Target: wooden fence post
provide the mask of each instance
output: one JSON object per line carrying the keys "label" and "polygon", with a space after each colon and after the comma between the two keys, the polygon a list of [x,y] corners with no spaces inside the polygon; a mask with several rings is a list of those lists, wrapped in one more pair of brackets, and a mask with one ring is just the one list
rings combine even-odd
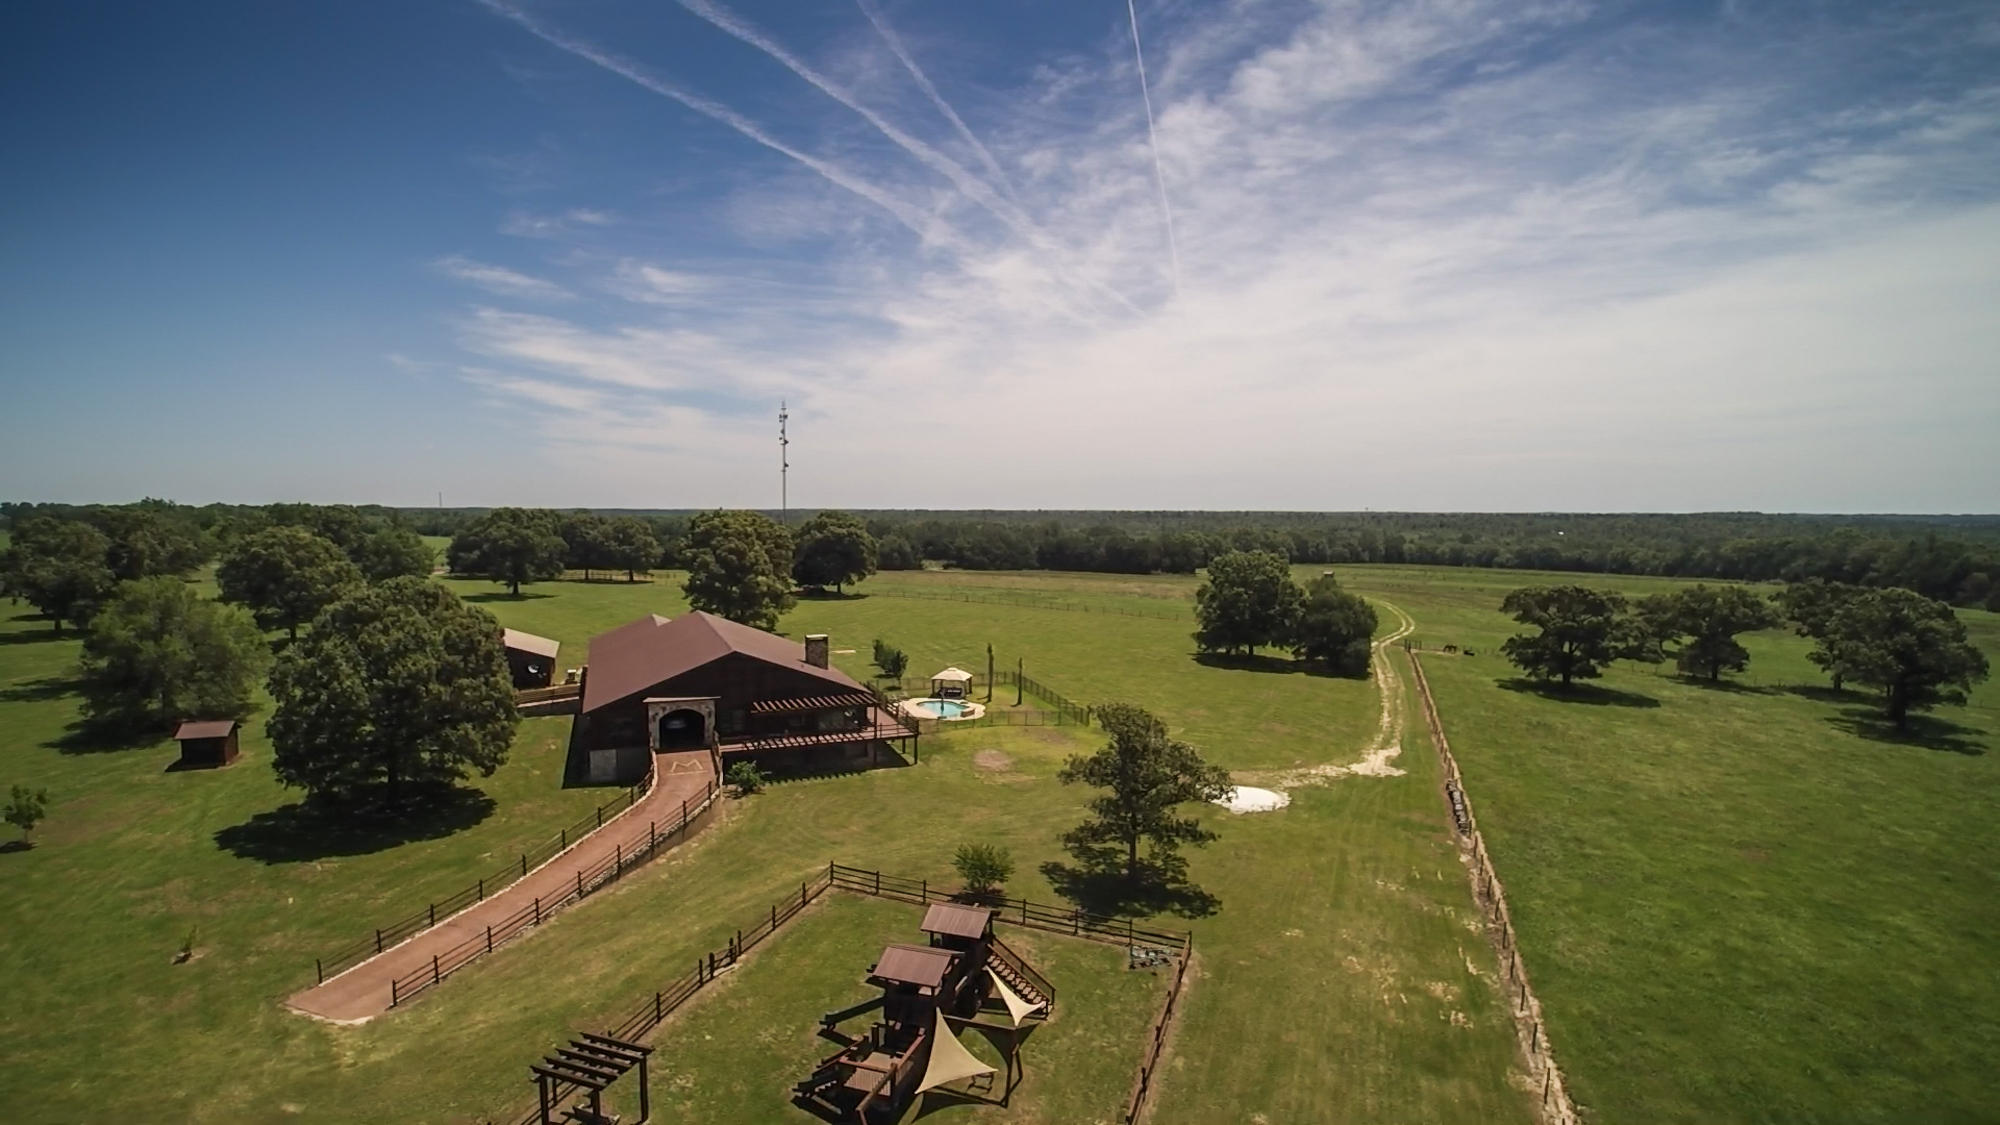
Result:
{"label": "wooden fence post", "polygon": [[663,1020],[663,998],[661,992],[656,991],[654,1001],[654,1023],[657,1024]]}
{"label": "wooden fence post", "polygon": [[324,984],[324,974],[322,962],[318,957],[315,960],[317,983]]}
{"label": "wooden fence post", "polygon": [[614,844],[614,879],[622,874],[623,863],[622,856],[622,844]]}
{"label": "wooden fence post", "polygon": [[539,895],[533,899],[534,913],[534,924],[537,925],[541,924],[541,909]]}
{"label": "wooden fence post", "polygon": [[771,907],[771,929],[774,933],[778,925],[777,908],[775,902]]}
{"label": "wooden fence post", "polygon": [[391,990],[392,994],[391,1007],[397,1006],[399,1002],[398,989],[398,982],[392,977],[391,984]]}
{"label": "wooden fence post", "polygon": [[485,952],[490,955],[493,949],[492,936],[492,926],[488,925],[485,929]]}
{"label": "wooden fence post", "polygon": [[583,894],[583,877],[581,869],[576,870],[576,893],[579,899]]}
{"label": "wooden fence post", "polygon": [[478,882],[478,900],[483,902],[484,896],[484,880],[482,876]]}
{"label": "wooden fence post", "polygon": [[439,956],[433,955],[433,984],[437,984],[441,976],[439,966]]}
{"label": "wooden fence post", "polygon": [[520,854],[520,876],[525,877],[527,870],[527,863],[525,853]]}
{"label": "wooden fence post", "polygon": [[378,928],[375,932],[375,948],[378,955],[382,952],[383,944],[382,931]]}
{"label": "wooden fence post", "polygon": [[436,926],[436,917],[435,902],[428,904],[428,915],[429,919],[428,924],[431,928]]}

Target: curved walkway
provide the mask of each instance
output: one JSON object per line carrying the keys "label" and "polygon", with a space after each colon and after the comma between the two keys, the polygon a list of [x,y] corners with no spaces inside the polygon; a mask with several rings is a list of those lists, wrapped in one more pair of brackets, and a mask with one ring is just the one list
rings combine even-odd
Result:
{"label": "curved walkway", "polygon": [[556,899],[573,886],[579,875],[611,860],[621,849],[628,855],[644,847],[654,823],[678,819],[684,802],[689,806],[709,792],[715,777],[708,750],[659,753],[655,758],[655,781],[650,791],[631,807],[528,875],[475,905],[320,984],[290,996],[286,1005],[299,1012],[338,1023],[360,1023],[388,1011],[392,1000],[391,982],[430,966],[435,958],[469,941],[541,899]]}

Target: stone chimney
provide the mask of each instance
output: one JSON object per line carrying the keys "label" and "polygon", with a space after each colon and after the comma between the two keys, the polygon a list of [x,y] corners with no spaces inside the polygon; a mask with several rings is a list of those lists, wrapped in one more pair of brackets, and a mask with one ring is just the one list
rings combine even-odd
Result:
{"label": "stone chimney", "polygon": [[804,637],[805,661],[810,665],[824,669],[829,668],[829,648],[830,640],[828,634],[809,634]]}

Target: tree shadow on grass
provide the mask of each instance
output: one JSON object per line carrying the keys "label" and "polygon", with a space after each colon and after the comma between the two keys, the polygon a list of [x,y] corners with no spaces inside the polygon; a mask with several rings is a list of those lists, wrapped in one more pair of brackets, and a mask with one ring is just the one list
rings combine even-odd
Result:
{"label": "tree shadow on grass", "polygon": [[136,725],[126,717],[80,718],[68,726],[66,733],[54,741],[53,746],[64,755],[78,755],[118,752],[155,746],[161,742],[167,732],[149,725]]}
{"label": "tree shadow on grass", "polygon": [[1790,685],[1778,690],[1790,694],[1824,703],[1852,703],[1863,698],[1859,693],[1845,689],[1837,690],[1829,686],[1819,685]]}
{"label": "tree shadow on grass", "polygon": [[245,822],[218,830],[214,835],[217,846],[239,857],[271,864],[305,862],[331,857],[371,854],[420,840],[443,838],[483,822],[495,809],[495,801],[479,789],[456,786],[436,791],[426,800],[405,802],[399,806],[350,806],[308,801],[294,803],[252,816]]}
{"label": "tree shadow on grass", "polygon": [[1573,684],[1566,686],[1554,682],[1546,683],[1517,677],[1495,680],[1495,685],[1506,691],[1539,696],[1556,702],[1603,706],[1614,706],[1650,709],[1662,706],[1657,699],[1638,693],[1589,684]]}
{"label": "tree shadow on grass", "polygon": [[78,690],[80,684],[75,678],[66,676],[50,676],[38,679],[23,681],[0,690],[0,703],[13,702],[45,702],[71,694]]}
{"label": "tree shadow on grass", "polygon": [[478,604],[497,602],[520,602],[552,598],[558,595],[546,593],[535,593],[525,591],[518,595],[512,594],[505,591],[497,591],[462,595],[462,601]]}
{"label": "tree shadow on grass", "polygon": [[30,851],[35,846],[32,841],[17,838],[0,844],[0,854]]}
{"label": "tree shadow on grass", "polygon": [[1115,848],[1097,848],[1071,854],[1079,861],[1073,865],[1049,860],[1039,868],[1057,895],[1088,912],[1102,915],[1141,918],[1165,912],[1190,919],[1215,914],[1222,904],[1220,898],[1186,879],[1186,860],[1179,856],[1142,858],[1134,875],[1126,876],[1123,855]]}
{"label": "tree shadow on grass", "polygon": [[1679,682],[1698,689],[1726,694],[1767,695],[1775,694],[1781,690],[1774,687],[1746,684],[1728,679],[1711,680],[1704,676],[1689,676],[1683,675],[1678,677]]}
{"label": "tree shadow on grass", "polygon": [[1268,674],[1289,674],[1365,681],[1370,677],[1367,671],[1354,672],[1335,669],[1322,663],[1260,654],[1253,655],[1195,652],[1191,657],[1202,666],[1222,669],[1250,671]]}
{"label": "tree shadow on grass", "polygon": [[824,601],[850,601],[865,600],[870,596],[866,593],[855,591],[836,591],[821,587],[805,586],[794,591],[796,597],[801,600]]}
{"label": "tree shadow on grass", "polygon": [[1849,708],[1837,716],[1828,717],[1825,721],[1842,731],[1873,742],[1919,747],[1969,756],[1983,756],[1986,752],[1983,731],[1931,716],[1912,715],[1907,718],[1908,729],[1900,729],[1878,711],[1866,708]]}

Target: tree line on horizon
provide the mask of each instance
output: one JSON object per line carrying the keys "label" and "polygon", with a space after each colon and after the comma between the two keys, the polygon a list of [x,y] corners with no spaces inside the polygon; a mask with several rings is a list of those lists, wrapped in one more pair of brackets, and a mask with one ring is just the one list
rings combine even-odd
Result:
{"label": "tree line on horizon", "polygon": [[[1417,564],[1755,581],[1801,581],[1812,578],[1852,585],[1905,588],[1946,603],[2000,610],[2000,516],[1831,516],[1746,513],[1622,514],[1079,512],[857,513],[853,513],[877,545],[879,570],[910,570],[930,564],[973,570],[1069,570],[1111,573],[1194,573],[1225,552],[1269,551],[1302,564]],[[391,526],[424,535],[453,536],[499,509],[398,509],[374,506],[280,504],[188,506],[152,500],[113,506],[0,504],[0,523],[15,528],[42,516],[106,527],[137,518],[180,528],[213,551],[244,531],[277,524],[304,526],[339,542],[346,528]],[[567,536],[565,569],[609,573],[680,568],[694,513],[666,511],[515,509],[551,512],[559,520],[595,522],[626,537],[620,543]],[[657,548],[650,567],[638,563],[641,526]],[[794,510],[780,525],[795,530],[819,513]]]}

